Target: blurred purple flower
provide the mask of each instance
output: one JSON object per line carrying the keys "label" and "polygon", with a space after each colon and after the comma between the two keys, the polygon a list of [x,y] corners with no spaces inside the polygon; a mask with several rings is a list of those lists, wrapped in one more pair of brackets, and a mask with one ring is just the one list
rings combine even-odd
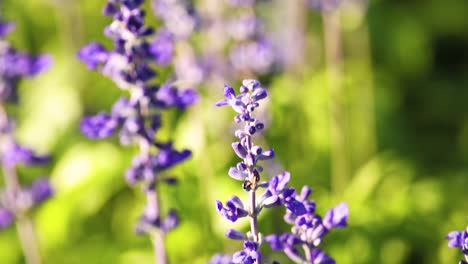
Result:
{"label": "blurred purple flower", "polygon": [[83,118],[80,124],[80,128],[83,134],[84,134],[88,137],[93,138],[106,138],[112,135],[118,124],[117,120],[111,116],[103,112],[96,115]]}
{"label": "blurred purple flower", "polygon": [[29,165],[27,166],[34,165],[40,165],[49,162],[50,158],[49,156],[43,156],[35,154],[31,149],[22,146],[15,142],[10,142],[5,144],[3,152],[1,155],[3,164],[9,166],[13,167],[18,164]]}
{"label": "blurred purple flower", "polygon": [[90,43],[85,46],[81,48],[77,55],[79,59],[86,63],[89,69],[95,69],[97,66],[102,64],[107,61],[109,56],[109,52],[99,43],[98,43],[92,42],[94,43]]}
{"label": "blurred purple flower", "polygon": [[461,260],[458,264],[466,264],[468,260],[468,226],[465,230],[461,231],[454,231],[450,232],[445,238],[450,241],[448,241],[448,246],[451,247],[461,248],[461,250],[464,255],[466,261]]}
{"label": "blurred purple flower", "polygon": [[172,34],[166,30],[162,29],[157,32],[156,37],[152,40],[150,48],[151,55],[155,58],[157,64],[162,65],[166,65],[170,63],[172,59],[174,51],[174,39]]}
{"label": "blurred purple flower", "polygon": [[47,199],[52,196],[54,192],[52,187],[48,178],[40,178],[36,180],[35,180],[32,185],[31,184],[30,190],[34,203],[39,203]]}
{"label": "blurred purple flower", "polygon": [[9,211],[5,209],[0,207],[0,230],[4,229],[8,227],[12,224],[14,219],[14,215]]}
{"label": "blurred purple flower", "polygon": [[[113,106],[109,114],[101,112],[94,116],[83,118],[80,126],[82,133],[91,138],[106,138],[118,131],[120,143],[126,145],[133,143],[139,145],[139,153],[135,155],[130,166],[125,173],[125,178],[129,185],[141,184],[147,199],[147,204],[135,227],[135,231],[139,234],[149,234],[163,238],[164,234],[178,226],[179,219],[175,210],[171,209],[165,217],[161,214],[157,191],[160,181],[172,185],[176,182],[175,178],[164,175],[164,171],[188,159],[191,155],[191,151],[184,149],[180,151],[174,148],[172,141],[161,142],[156,139],[157,131],[161,128],[162,122],[161,117],[164,110],[171,107],[184,109],[198,100],[198,95],[191,89],[179,89],[174,85],[167,83],[161,85],[153,83],[153,78],[157,76],[154,65],[166,65],[171,62],[175,47],[174,39],[178,36],[168,28],[162,28],[155,32],[153,28],[145,24],[145,12],[142,8],[143,0],[108,0],[103,11],[104,15],[112,16],[112,22],[104,29],[104,34],[113,40],[113,47],[108,50],[98,43],[91,43],[83,47],[78,53],[78,58],[84,62],[90,69],[95,70],[114,81],[122,89],[128,91],[129,95],[121,97]],[[155,252],[159,263],[167,263],[163,252]]]}
{"label": "blurred purple flower", "polygon": [[5,36],[9,34],[13,30],[15,26],[14,23],[10,22],[0,21],[0,38]]}

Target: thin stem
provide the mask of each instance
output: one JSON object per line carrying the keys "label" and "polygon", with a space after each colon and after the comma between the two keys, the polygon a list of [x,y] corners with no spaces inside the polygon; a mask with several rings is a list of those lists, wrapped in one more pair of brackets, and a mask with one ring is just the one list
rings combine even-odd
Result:
{"label": "thin stem", "polygon": [[307,263],[312,263],[311,248],[310,249],[309,245],[305,244],[303,246],[304,253],[306,260]]}
{"label": "thin stem", "polygon": [[[164,233],[160,229],[155,231],[151,234],[156,264],[167,264],[167,259],[165,246],[164,239]],[[160,219],[160,202],[157,193],[157,183],[153,188],[149,188],[146,192],[147,203],[146,212],[145,212],[150,219]],[[139,142],[140,151],[145,157],[149,158],[150,154],[150,144],[146,138],[140,137]]]}
{"label": "thin stem", "polygon": [[[157,230],[151,234],[153,246],[155,257],[155,263],[160,264],[167,264],[167,259],[164,240],[164,234],[161,230]],[[150,216],[153,217],[160,218],[160,214],[159,201],[158,196],[156,190],[152,191],[147,191],[147,203],[148,209],[155,215]]]}
{"label": "thin stem", "polygon": [[256,206],[256,194],[254,188],[249,192],[250,196],[250,206],[251,210],[250,215],[251,231],[252,235],[254,238],[255,242],[259,242],[258,233],[257,217]]}
{"label": "thin stem", "polygon": [[16,223],[17,229],[21,244],[22,248],[24,254],[26,259],[26,263],[31,264],[41,264],[41,259],[38,247],[36,242],[36,238],[32,221],[28,216],[23,216],[18,219]]}
{"label": "thin stem", "polygon": [[[16,226],[19,238],[26,261],[27,264],[41,264],[41,259],[32,222],[27,214],[17,215]],[[4,164],[0,161],[4,177],[6,192],[14,195],[20,191],[20,185],[15,166],[11,166]],[[4,128],[4,127],[8,126],[8,117],[4,107],[0,102],[0,127]],[[11,135],[4,135],[0,135],[0,151],[3,151],[5,147],[5,143],[11,140]]]}
{"label": "thin stem", "polygon": [[167,260],[165,246],[164,240],[164,236],[160,230],[153,233],[152,237],[153,247],[155,254],[155,263],[160,264],[164,264],[168,263]]}
{"label": "thin stem", "polygon": [[343,78],[343,60],[341,43],[340,28],[339,10],[323,12],[323,17],[324,35],[326,59],[329,91],[330,93],[330,133],[331,149],[332,171],[332,186],[334,191],[338,193],[342,192],[349,179],[349,170],[348,149],[346,139],[346,117],[344,101],[345,99],[345,93],[342,80]]}

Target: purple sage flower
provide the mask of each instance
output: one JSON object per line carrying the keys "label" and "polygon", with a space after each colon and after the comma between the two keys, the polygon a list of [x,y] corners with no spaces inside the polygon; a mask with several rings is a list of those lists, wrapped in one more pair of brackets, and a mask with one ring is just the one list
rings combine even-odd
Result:
{"label": "purple sage flower", "polygon": [[14,215],[9,211],[7,209],[3,208],[0,207],[0,230],[1,230],[8,227],[12,224],[14,219]]}
{"label": "purple sage flower", "polygon": [[14,119],[7,110],[7,104],[18,104],[18,87],[23,78],[32,77],[42,72],[51,65],[53,59],[48,55],[32,55],[14,48],[5,38],[14,28],[13,23],[5,22],[0,18],[0,165],[4,179],[5,186],[0,191],[0,230],[9,227],[17,219],[26,224],[20,224],[16,225],[19,234],[27,234],[18,236],[22,245],[28,245],[22,249],[27,263],[40,263],[39,252],[36,240],[34,236],[34,230],[31,218],[31,213],[33,209],[52,195],[53,191],[47,178],[36,179],[31,186],[24,186],[20,181],[18,166],[26,166],[41,165],[49,162],[49,157],[36,154],[33,150],[20,144],[15,138],[15,124]]}
{"label": "purple sage flower", "polygon": [[170,209],[165,217],[160,210],[160,202],[157,191],[160,182],[175,185],[176,179],[164,175],[165,171],[186,160],[191,156],[191,151],[185,149],[179,150],[175,148],[172,141],[157,141],[158,132],[162,124],[161,116],[163,111],[169,108],[176,108],[183,110],[198,100],[198,96],[194,90],[188,88],[180,89],[169,82],[162,84],[155,84],[152,80],[157,74],[153,66],[158,65],[166,65],[171,61],[174,50],[174,39],[178,36],[167,27],[157,31],[144,23],[145,13],[142,8],[143,0],[109,0],[103,10],[104,15],[111,16],[113,20],[110,25],[105,28],[104,33],[113,40],[114,45],[110,50],[98,43],[91,43],[83,47],[78,53],[78,58],[84,62],[90,69],[95,70],[110,78],[122,89],[128,92],[128,96],[123,96],[114,104],[110,113],[101,112],[96,115],[84,118],[80,124],[81,132],[91,138],[106,138],[117,132],[122,145],[137,144],[139,148],[139,153],[135,155],[130,166],[125,173],[125,178],[130,185],[140,184],[146,195],[147,203],[135,227],[135,231],[140,234],[148,234],[155,237],[154,242],[159,251],[155,253],[159,264],[167,263],[163,241],[164,235],[178,225],[179,219],[176,210]]}
{"label": "purple sage flower", "polygon": [[[347,227],[348,215],[348,208],[346,203],[341,203],[327,211],[323,220],[320,216],[315,213],[316,204],[314,200],[309,200],[312,190],[307,186],[303,186],[299,194],[294,188],[287,186],[291,177],[290,173],[286,171],[272,177],[268,181],[263,181],[260,175],[263,169],[259,162],[274,158],[274,151],[270,149],[265,150],[254,143],[254,136],[264,129],[264,124],[254,114],[255,110],[260,106],[260,102],[269,96],[266,89],[262,88],[258,80],[244,80],[238,95],[231,86],[224,85],[224,99],[216,102],[215,106],[231,106],[236,113],[234,120],[241,127],[234,132],[237,139],[232,145],[233,152],[242,160],[237,165],[230,168],[228,174],[232,178],[243,182],[242,188],[249,193],[249,200],[246,207],[239,197],[233,196],[227,201],[225,207],[220,201],[216,201],[217,210],[223,216],[233,222],[242,217],[249,217],[251,221],[251,230],[246,234],[231,229],[225,234],[229,239],[244,240],[244,249],[235,253],[232,258],[232,263],[262,263],[260,249],[262,242],[266,241],[273,250],[283,251],[290,260],[296,263],[320,264],[335,263],[333,259],[318,248],[324,237],[332,229]],[[285,221],[293,226],[290,231],[280,235],[274,234],[263,236],[259,231],[256,223],[258,214],[265,208],[275,207],[283,205],[286,209]],[[258,188],[263,188],[265,192],[257,198],[256,192]]]}
{"label": "purple sage flower", "polygon": [[[241,160],[237,165],[230,168],[228,174],[232,178],[242,182],[242,188],[249,193],[249,200],[245,203],[237,196],[233,195],[224,205],[221,201],[216,201],[216,207],[218,212],[229,221],[236,222],[239,218],[250,217],[251,230],[245,234],[233,229],[228,230],[226,236],[231,239],[244,240],[244,249],[233,254],[231,263],[263,263],[260,249],[263,235],[259,232],[257,224],[257,216],[263,209],[281,205],[286,203],[301,209],[293,210],[299,215],[306,212],[304,205],[294,196],[295,192],[287,194],[289,188],[285,187],[289,184],[290,175],[287,171],[273,177],[268,181],[262,181],[260,174],[263,172],[262,161],[274,158],[274,151],[270,149],[264,149],[254,143],[254,136],[260,133],[264,128],[263,122],[255,117],[255,111],[260,105],[261,101],[267,98],[267,92],[257,80],[244,80],[240,89],[240,93],[236,94],[235,90],[230,86],[224,85],[224,99],[217,102],[215,106],[231,106],[236,113],[234,121],[241,126],[234,133],[237,139],[231,146],[234,152]],[[265,188],[264,193],[257,198],[256,191],[260,188]]]}
{"label": "purple sage flower", "polygon": [[468,262],[468,226],[465,230],[461,231],[453,231],[448,234],[445,238],[449,241],[447,246],[451,247],[460,248],[464,256],[465,260],[460,260],[459,264],[467,264]]}

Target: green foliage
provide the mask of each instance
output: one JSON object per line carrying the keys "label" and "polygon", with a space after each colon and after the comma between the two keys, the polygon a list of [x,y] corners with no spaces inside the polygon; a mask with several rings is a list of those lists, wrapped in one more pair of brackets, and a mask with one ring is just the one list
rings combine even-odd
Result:
{"label": "green foliage", "polygon": [[[270,75],[268,87],[271,94],[268,110],[270,122],[263,144],[275,148],[280,165],[291,172],[293,186],[310,185],[320,213],[341,200],[348,201],[350,209],[349,228],[329,235],[325,244],[326,249],[340,264],[383,263],[455,263],[460,257],[455,250],[447,248],[444,236],[450,231],[464,228],[467,224],[466,187],[468,183],[468,113],[466,109],[468,76],[467,1],[371,1],[366,14],[343,8],[344,90],[343,94],[346,117],[345,135],[352,176],[344,193],[333,193],[330,181],[330,102],[319,21],[320,15],[311,10],[307,35],[310,60],[301,73]],[[53,152],[52,181],[57,190],[56,196],[36,211],[35,220],[42,253],[46,263],[153,263],[152,248],[147,237],[133,235],[133,225],[144,203],[144,198],[125,184],[123,173],[129,164],[133,150],[120,148],[115,139],[104,142],[85,139],[78,131],[79,118],[84,114],[110,108],[112,102],[120,94],[112,82],[90,71],[76,60],[75,53],[82,44],[91,40],[105,41],[101,33],[108,20],[99,14],[103,1],[86,0],[79,1],[5,1],[3,13],[7,19],[16,21],[17,29],[10,40],[17,46],[36,52],[49,52],[54,56],[55,66],[39,78],[23,81],[20,92],[22,100],[17,110],[20,124],[18,135],[22,140],[45,152]],[[216,214],[213,203],[216,198],[223,200],[234,193],[244,196],[238,183],[227,177],[227,170],[235,161],[230,145],[232,139],[229,113],[215,110],[213,104],[222,94],[222,87],[200,87],[203,95],[200,102],[185,115],[171,113],[166,116],[177,120],[162,131],[163,138],[175,137],[177,144],[190,147],[194,153],[192,160],[171,172],[180,179],[180,186],[164,188],[162,194],[165,210],[172,206],[181,210],[182,225],[167,237],[170,263],[205,263],[215,251],[234,252],[241,243],[225,240],[223,232],[230,224]],[[0,233],[0,263],[23,263],[22,252],[13,227]],[[288,227],[281,223],[283,209],[276,209],[260,217],[260,228],[264,233],[280,232]],[[235,227],[246,230],[249,224],[241,220]],[[277,259],[287,263],[278,253],[272,253]],[[29,171],[20,171],[23,177],[28,179]],[[280,172],[273,165],[271,172]]]}

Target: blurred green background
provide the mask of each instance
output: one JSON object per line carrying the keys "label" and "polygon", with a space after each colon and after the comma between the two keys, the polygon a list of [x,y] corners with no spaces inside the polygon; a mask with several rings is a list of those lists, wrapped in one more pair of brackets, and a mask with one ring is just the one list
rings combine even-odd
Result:
{"label": "blurred green background", "polygon": [[[343,71],[341,78],[342,89],[331,97],[327,75],[325,33],[321,13],[311,10],[306,13],[306,46],[305,63],[300,69],[266,76],[263,83],[271,93],[265,116],[269,121],[269,126],[260,142],[275,149],[278,157],[267,169],[270,174],[280,172],[282,168],[292,172],[292,186],[310,185],[320,213],[340,201],[348,202],[350,209],[349,227],[332,233],[325,240],[323,248],[340,263],[456,263],[462,257],[459,250],[448,248],[444,237],[450,230],[463,230],[468,223],[467,187],[468,183],[468,2],[457,0],[407,0],[393,1],[371,0],[366,7],[348,3],[342,7],[340,19]],[[53,155],[54,162],[46,168],[19,170],[24,181],[42,174],[50,174],[57,192],[54,198],[38,208],[34,216],[44,263],[153,263],[150,239],[133,234],[133,226],[146,200],[137,188],[129,188],[124,181],[123,173],[136,149],[120,147],[116,139],[92,141],[79,134],[78,123],[83,115],[109,109],[121,92],[111,81],[89,70],[74,56],[81,45],[91,41],[102,41],[111,46],[101,31],[110,20],[100,14],[105,1],[89,0],[3,0],[3,17],[16,23],[16,30],[7,38],[18,48],[36,53],[47,52],[54,56],[54,66],[44,74],[20,84],[21,101],[15,112],[19,120],[18,136],[21,141]],[[228,109],[214,109],[213,103],[222,96],[222,87],[198,87],[202,95],[200,102],[182,115],[175,112],[166,115],[167,125],[160,136],[175,139],[179,147],[187,146],[193,150],[194,158],[170,172],[181,180],[177,187],[161,188],[163,206],[179,208],[182,224],[167,236],[170,263],[205,263],[216,252],[233,252],[241,248],[241,243],[227,240],[223,234],[229,226],[248,231],[248,221],[240,221],[235,225],[221,218],[215,211],[214,199],[226,200],[232,193],[246,197],[239,183],[227,177],[227,168],[237,162],[230,145],[233,140],[231,123],[233,112]],[[25,263],[14,227],[0,232],[0,263]],[[263,212],[259,221],[262,233],[282,232],[290,228],[282,223],[283,209],[277,208]],[[330,114],[334,105],[340,108],[341,118],[334,125]],[[342,176],[333,177],[335,162],[344,162]],[[335,142],[330,132],[336,128],[343,141]],[[279,253],[272,253],[273,258],[288,263]],[[155,23],[154,15],[149,12],[149,23]],[[263,246],[264,253],[269,254],[268,246]]]}

